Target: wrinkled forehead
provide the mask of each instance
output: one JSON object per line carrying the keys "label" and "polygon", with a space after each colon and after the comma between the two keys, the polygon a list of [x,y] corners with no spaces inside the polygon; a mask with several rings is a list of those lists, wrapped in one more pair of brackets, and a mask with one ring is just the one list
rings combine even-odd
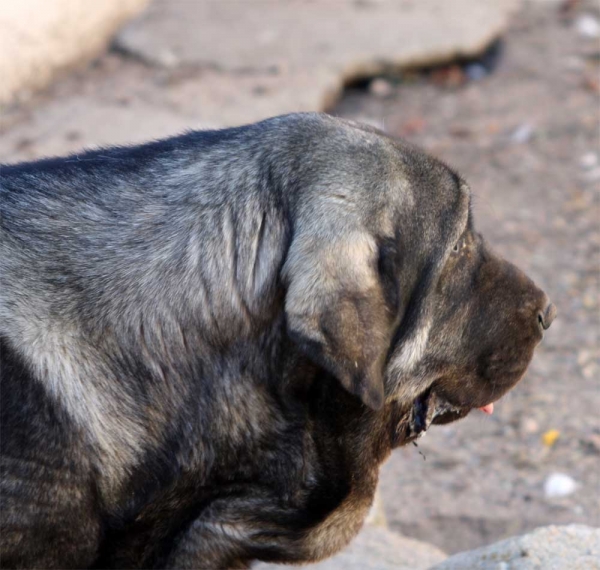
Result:
{"label": "wrinkled forehead", "polygon": [[471,204],[471,191],[469,186],[463,178],[455,171],[442,162],[423,153],[419,152],[419,156],[413,160],[408,170],[408,175],[412,183],[413,191],[422,215],[429,216],[433,224],[440,224],[441,235],[445,236],[445,240],[447,246],[458,240],[463,233],[472,225]]}
{"label": "wrinkled forehead", "polygon": [[424,191],[430,190],[439,195],[440,192],[448,198],[460,194],[469,202],[471,193],[468,184],[460,175],[441,160],[428,154],[424,151],[400,139],[395,139],[392,144],[394,156],[398,171],[406,176]]}
{"label": "wrinkled forehead", "polygon": [[403,140],[391,137],[372,128],[362,127],[352,129],[350,139],[352,143],[343,145],[343,152],[335,160],[332,169],[330,157],[322,163],[328,165],[329,171],[324,173],[319,171],[318,187],[328,189],[328,195],[345,198],[355,206],[358,202],[365,211],[376,214],[368,218],[374,232],[391,236],[398,232],[404,234],[412,247],[424,247],[436,259],[464,233],[468,226],[470,215],[471,191],[465,180],[442,161]]}

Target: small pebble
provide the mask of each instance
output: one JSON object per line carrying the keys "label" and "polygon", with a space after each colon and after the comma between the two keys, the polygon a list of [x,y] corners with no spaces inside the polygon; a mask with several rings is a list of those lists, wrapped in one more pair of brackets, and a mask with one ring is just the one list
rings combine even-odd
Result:
{"label": "small pebble", "polygon": [[527,418],[523,420],[522,424],[522,428],[523,432],[530,434],[534,434],[538,432],[539,430],[539,425],[537,421],[535,419],[531,418]]}
{"label": "small pebble", "polygon": [[394,91],[394,87],[388,80],[381,78],[377,78],[372,81],[369,85],[369,92],[374,96],[382,98],[386,98],[392,95]]}
{"label": "small pebble", "polygon": [[590,152],[585,154],[581,157],[579,162],[581,167],[586,170],[588,170],[594,167],[598,164],[598,156],[595,152]]}
{"label": "small pebble", "polygon": [[579,34],[584,37],[591,38],[596,38],[600,36],[600,24],[596,18],[588,14],[584,14],[579,17],[575,22],[575,26]]}
{"label": "small pebble", "polygon": [[514,143],[520,144],[529,141],[533,135],[534,129],[532,125],[528,123],[523,123],[513,130],[510,136],[510,140]]}
{"label": "small pebble", "polygon": [[544,484],[544,493],[547,498],[554,498],[565,497],[574,493],[577,487],[576,481],[568,475],[561,473],[551,473],[546,480]]}
{"label": "small pebble", "polygon": [[177,67],[181,63],[179,58],[175,52],[167,48],[159,51],[156,53],[155,58],[156,62],[161,66],[167,68],[172,68]]}
{"label": "small pebble", "polygon": [[591,434],[584,439],[584,443],[589,447],[589,449],[595,453],[600,454],[600,434]]}
{"label": "small pebble", "polygon": [[477,81],[482,79],[488,75],[488,71],[482,64],[476,63],[472,63],[465,66],[464,71],[468,79],[473,81]]}

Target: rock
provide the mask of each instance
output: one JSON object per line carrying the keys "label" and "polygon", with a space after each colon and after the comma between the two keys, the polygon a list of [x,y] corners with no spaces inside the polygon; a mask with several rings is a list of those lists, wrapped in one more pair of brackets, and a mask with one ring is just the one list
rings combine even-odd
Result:
{"label": "rock", "polygon": [[552,473],[546,480],[544,484],[544,493],[547,498],[558,498],[567,496],[575,492],[577,485],[576,481],[568,475],[561,473]]}
{"label": "rock", "polygon": [[482,79],[488,75],[488,71],[484,65],[477,63],[472,63],[465,66],[464,72],[468,79],[472,81],[477,81]]}
{"label": "rock", "polygon": [[584,14],[575,19],[575,26],[579,34],[584,37],[591,38],[596,38],[600,36],[600,24],[598,20],[594,17],[588,14]]}
{"label": "rock", "polygon": [[581,156],[579,163],[582,169],[587,170],[594,168],[598,163],[598,155],[593,152],[589,152]]}
{"label": "rock", "polygon": [[378,78],[370,82],[369,88],[369,92],[375,96],[381,98],[386,98],[392,95],[394,91],[394,86],[387,80],[382,78]]}
{"label": "rock", "polygon": [[425,570],[432,565],[440,562],[448,556],[435,546],[416,540],[403,537],[386,529],[369,526],[365,526],[357,538],[353,540],[349,546],[336,556],[315,564],[299,566],[260,564],[253,566],[253,570],[289,570],[293,568],[303,568],[307,570]]}
{"label": "rock", "polygon": [[520,144],[528,142],[531,138],[534,132],[534,129],[532,125],[528,123],[523,123],[513,130],[510,136],[510,140],[515,144]]}
{"label": "rock", "polygon": [[433,570],[600,570],[600,530],[582,525],[542,527],[528,534],[512,538],[478,549],[457,554],[430,569]]}
{"label": "rock", "polygon": [[[116,41],[119,48],[155,65],[163,65],[164,53],[168,53],[183,66],[197,66],[219,72],[203,75],[202,120],[227,125],[253,121],[275,114],[299,110],[320,111],[331,106],[347,82],[397,71],[402,68],[450,62],[457,57],[474,57],[483,53],[499,36],[505,28],[508,18],[518,5],[518,0],[497,0],[491,3],[474,0],[421,0],[417,3],[389,0],[345,2],[307,2],[300,0],[269,3],[268,17],[251,2],[175,2],[168,0],[155,0],[148,12],[120,32]],[[269,90],[263,96],[262,107],[248,104],[246,83],[269,82]],[[391,94],[391,85],[375,79],[372,88],[377,96],[385,97]],[[227,106],[222,97],[211,96],[224,80],[228,82]]]}
{"label": "rock", "polygon": [[61,70],[90,59],[100,53],[117,30],[123,23],[141,11],[148,4],[148,0],[103,0],[99,2],[83,2],[79,0],[20,0],[3,2],[0,14],[0,96],[0,104],[6,104],[29,90],[43,87]]}
{"label": "rock", "polygon": [[590,452],[596,454],[600,455],[600,434],[593,433],[588,436],[583,438],[583,442],[588,448]]}
{"label": "rock", "polygon": [[300,0],[270,3],[268,18],[250,2],[173,2],[169,0],[156,0],[144,16],[123,30],[118,37],[118,45],[151,61],[155,61],[157,52],[168,47],[186,62],[217,63],[222,70],[266,70],[285,61],[291,69],[305,69],[326,66],[345,76],[375,75],[375,70],[395,65],[414,65],[433,64],[459,55],[476,57],[504,28],[507,17],[518,5],[514,0],[498,0],[492,3],[484,3],[473,0],[455,0],[451,6],[443,0],[421,0],[413,5],[395,0],[380,0],[376,2],[307,2]]}
{"label": "rock", "polygon": [[527,417],[522,420],[520,427],[522,432],[526,434],[535,434],[539,432],[540,427],[538,422],[534,419],[530,417]]}

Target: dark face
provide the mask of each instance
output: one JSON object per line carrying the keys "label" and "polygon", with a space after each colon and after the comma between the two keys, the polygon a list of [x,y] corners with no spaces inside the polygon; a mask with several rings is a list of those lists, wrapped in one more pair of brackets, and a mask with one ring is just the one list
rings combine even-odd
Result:
{"label": "dark face", "polygon": [[411,376],[422,391],[415,397],[405,435],[409,440],[426,430],[430,423],[439,424],[451,422],[466,416],[472,409],[485,407],[489,413],[493,409],[492,404],[513,387],[522,377],[532,357],[534,349],[553,320],[556,312],[548,297],[522,272],[513,265],[493,253],[480,235],[468,228],[453,247],[437,282],[432,301],[432,317],[428,331],[426,344],[412,370]]}
{"label": "dark face", "polygon": [[[339,143],[340,151],[332,165],[330,140],[326,138],[323,160],[313,162],[311,202],[298,212],[301,219],[283,270],[286,286],[286,319],[290,336],[311,359],[339,380],[342,386],[374,411],[385,407],[407,429],[398,444],[427,428],[430,423],[443,423],[463,417],[475,407],[491,411],[491,405],[520,380],[544,331],[556,316],[547,296],[515,267],[492,252],[473,228],[470,209],[471,192],[465,181],[443,163],[410,146],[370,129],[352,125],[353,132]],[[314,164],[327,165],[323,171],[314,168]]]}

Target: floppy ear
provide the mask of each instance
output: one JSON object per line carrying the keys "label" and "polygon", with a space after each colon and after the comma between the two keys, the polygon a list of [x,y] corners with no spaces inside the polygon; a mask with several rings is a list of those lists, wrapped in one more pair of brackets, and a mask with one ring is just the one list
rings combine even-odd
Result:
{"label": "floppy ear", "polygon": [[297,235],[292,242],[284,268],[284,280],[288,286],[285,307],[289,335],[312,360],[334,375],[349,392],[358,396],[365,404],[374,409],[382,408],[384,401],[383,369],[391,338],[391,315],[385,303],[377,268],[378,251],[374,239],[362,229],[348,233],[347,229],[340,238],[327,235]]}

